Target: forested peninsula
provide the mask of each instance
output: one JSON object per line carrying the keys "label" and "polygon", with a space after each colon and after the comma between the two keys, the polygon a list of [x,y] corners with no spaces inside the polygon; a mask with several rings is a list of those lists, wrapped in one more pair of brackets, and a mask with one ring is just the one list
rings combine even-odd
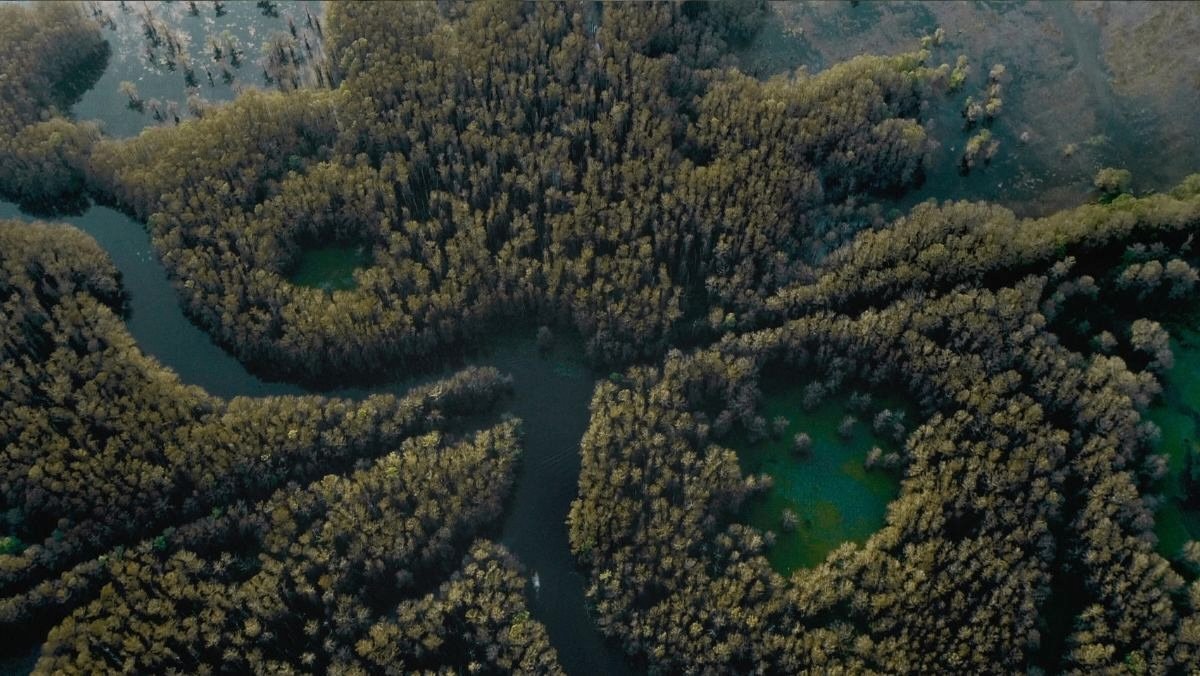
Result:
{"label": "forested peninsula", "polygon": [[[526,423],[506,412],[514,396],[510,374],[460,361],[516,325],[546,358],[557,341],[578,335],[593,391],[569,513],[555,514],[586,587],[587,618],[633,671],[656,673],[1193,673],[1200,668],[1200,548],[1188,521],[1200,517],[1200,445],[1159,423],[1190,391],[1199,259],[1200,173],[1167,191],[1134,193],[1129,172],[1105,168],[1088,203],[1033,218],[981,201],[902,202],[933,171],[932,111],[962,110],[960,172],[984,171],[999,147],[990,135],[1011,73],[987,63],[981,90],[960,101],[971,63],[947,49],[940,28],[896,56],[859,56],[814,73],[799,69],[763,80],[740,70],[734,55],[754,40],[769,9],[763,2],[489,2],[329,2],[309,25],[325,42],[319,84],[246,91],[195,116],[120,139],[70,112],[112,57],[96,8],[68,2],[0,6],[0,196],[42,220],[0,220],[0,624],[9,655],[37,645],[35,673],[563,673],[565,646],[538,613],[541,584],[498,532],[522,476]],[[97,204],[121,211],[145,227],[187,317],[260,379],[302,384],[312,395],[221,398],[187,382],[140,348],[127,327],[129,290],[106,250],[81,230],[51,221]],[[816,472],[812,456],[869,438],[838,470],[874,486],[883,516],[872,534],[818,551],[815,566],[783,557],[781,543],[850,517],[785,504],[785,473]],[[325,246],[358,252],[347,282],[323,288],[296,279],[305,254]],[[401,394],[329,395],[321,391],[424,376]],[[771,471],[749,471],[750,450],[771,455]],[[812,411],[846,410],[818,431]],[[1164,513],[1186,524],[1164,536]]]}
{"label": "forested peninsula", "polygon": [[[1200,213],[1200,183],[1194,179],[1173,194],[1082,208],[1046,219],[1019,220],[1003,209],[964,205],[923,209],[885,231],[864,235],[829,260],[830,271],[813,284],[791,289],[776,301],[791,312],[811,296],[824,302],[780,326],[724,338],[713,347],[688,355],[672,352],[660,367],[637,368],[597,388],[584,448],[581,494],[570,515],[573,549],[592,568],[591,594],[606,628],[653,656],[667,671],[780,671],[979,672],[1020,670],[1059,627],[1046,620],[1052,605],[1074,603],[1074,628],[1048,665],[1070,671],[1185,671],[1197,664],[1197,588],[1153,550],[1155,487],[1166,467],[1154,452],[1159,430],[1140,416],[1162,389],[1155,376],[1172,358],[1166,332],[1154,318],[1171,317],[1178,300],[1192,297],[1197,271],[1185,262]],[[735,454],[721,443],[736,426],[763,436],[772,432],[757,411],[763,371],[788,370],[815,400],[843,390],[904,392],[922,413],[893,463],[904,479],[884,525],[863,547],[842,546],[819,567],[780,576],[762,555],[775,537],[735,522],[738,505],[770,487],[768,477],[741,474]],[[1116,307],[1108,323],[1084,327],[1070,306],[1101,301]],[[1199,552],[1193,543],[1180,556],[1184,574],[1193,580]],[[871,306],[853,311],[858,288],[868,291]],[[1137,280],[1147,265],[1174,272]]]}

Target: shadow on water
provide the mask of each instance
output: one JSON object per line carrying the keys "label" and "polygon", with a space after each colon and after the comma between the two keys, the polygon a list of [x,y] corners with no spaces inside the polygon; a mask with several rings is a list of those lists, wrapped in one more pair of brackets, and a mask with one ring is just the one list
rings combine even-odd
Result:
{"label": "shadow on water", "polygon": [[[537,574],[541,587],[527,590],[531,612],[546,628],[564,669],[571,674],[621,674],[633,671],[618,647],[602,638],[589,616],[584,594],[585,579],[576,567],[568,546],[566,515],[576,494],[580,460],[578,449],[588,418],[588,407],[594,384],[594,374],[585,367],[579,342],[561,338],[549,355],[538,354],[532,327],[519,335],[506,335],[490,344],[489,349],[463,359],[465,365],[493,366],[513,377],[513,395],[508,401],[508,411],[524,420],[524,452],[516,483],[499,530],[499,540],[521,560],[529,577]],[[253,375],[186,318],[162,265],[153,252],[148,233],[142,225],[114,210],[97,206],[83,215],[62,219],[94,237],[108,253],[119,271],[130,303],[126,324],[142,351],[176,372],[183,382],[199,386],[220,397],[320,394],[357,399],[376,393],[401,393],[416,384],[449,374],[450,370],[413,377],[404,375],[379,388],[345,388],[318,393],[290,383],[268,382]],[[35,654],[0,665],[0,673],[27,673],[36,658]],[[11,203],[0,202],[0,219],[33,220]]]}
{"label": "shadow on water", "polygon": [[[508,410],[525,421],[524,459],[498,537],[542,583],[527,594],[533,615],[544,623],[567,673],[617,674],[631,671],[618,649],[604,641],[589,618],[583,592],[585,583],[568,550],[565,516],[577,489],[580,439],[586,425],[594,377],[582,364],[578,349],[565,340],[547,358],[538,355],[530,329],[525,335],[490,341],[489,351],[463,358],[465,364],[493,365],[514,378],[514,392]],[[1064,2],[1019,9],[1042,13],[1061,30],[1064,44],[1087,83],[1089,105],[1099,112],[1096,136],[1111,139],[1094,160],[1067,162],[1057,152],[1038,154],[1018,138],[1019,126],[1037,122],[1003,115],[992,130],[1002,142],[1001,153],[992,165],[963,177],[958,174],[956,158],[966,138],[959,109],[962,97],[979,91],[984,74],[978,70],[964,91],[933,114],[931,133],[941,142],[922,187],[888,206],[900,211],[928,197],[994,199],[1024,213],[1038,213],[1085,198],[1094,161],[1131,166],[1138,179],[1154,169],[1160,157],[1129,139],[1134,135],[1122,126],[1135,123],[1115,97],[1098,55],[1096,38]],[[115,261],[130,300],[127,326],[142,350],[176,372],[182,380],[222,397],[311,394],[305,387],[256,378],[187,319],[142,225],[111,209],[95,206],[84,215],[60,218],[92,235]],[[744,468],[776,475],[776,488],[747,517],[754,525],[777,531],[780,510],[786,501],[803,510],[786,486],[814,482],[844,487],[810,504],[815,520],[836,524],[836,541],[863,539],[881,522],[895,481],[886,475],[861,477],[861,457],[871,445],[865,415],[851,443],[819,438],[835,429],[842,410],[834,401],[808,415],[790,403],[794,395],[766,392],[766,416],[786,415],[793,420],[783,441],[744,447]],[[150,67],[140,59],[137,32],[105,34],[117,46],[101,78],[73,108],[76,118],[102,120],[107,136],[131,136],[153,121],[150,115],[129,111],[117,85],[124,79],[136,82],[144,98],[185,101],[181,74]],[[840,60],[822,52],[818,45],[773,16],[742,61],[747,70],[760,77],[807,64],[814,72]],[[840,9],[846,16],[821,26],[839,42],[861,41],[870,27],[899,12],[913,43],[933,26],[927,12],[900,4],[861,3]],[[267,30],[253,3],[226,3],[233,13],[222,18],[182,18],[198,57],[208,36],[228,29],[246,46],[253,44],[250,25]],[[1176,436],[1195,442],[1200,396],[1183,408],[1169,398],[1149,416],[1178,416],[1169,424],[1160,419],[1173,473],[1177,472]],[[777,570],[818,563],[832,546],[823,541],[806,543],[799,532],[776,546],[770,557]],[[1015,78],[1005,107],[1017,109],[1025,94],[1021,84],[1047,78],[1042,66],[999,54],[978,60],[981,66],[1003,59]],[[1171,550],[1200,519],[1166,508],[1159,512],[1160,546]],[[342,388],[322,394],[358,398],[377,392],[400,392],[439,373],[416,378],[406,376],[376,388]],[[814,435],[814,458],[800,463],[779,451],[801,429]],[[234,86],[204,77],[199,90],[210,101],[228,100],[236,94]],[[1043,33],[1029,31],[1013,41],[1012,50],[1032,54]],[[0,663],[0,672],[27,673],[37,656],[35,651],[16,662]],[[1070,584],[1051,589],[1050,608],[1077,594]],[[1190,362],[1178,349],[1174,377],[1191,378]],[[0,202],[0,218],[30,219],[11,204]],[[1050,625],[1065,625],[1076,612],[1046,618]],[[1180,177],[1149,174],[1158,183],[1174,183]],[[1056,205],[1040,197],[1057,190]],[[937,60],[962,50],[967,45],[956,45]],[[325,269],[316,285],[330,281]],[[881,51],[870,44],[857,51]],[[821,480],[841,474],[837,482]]]}

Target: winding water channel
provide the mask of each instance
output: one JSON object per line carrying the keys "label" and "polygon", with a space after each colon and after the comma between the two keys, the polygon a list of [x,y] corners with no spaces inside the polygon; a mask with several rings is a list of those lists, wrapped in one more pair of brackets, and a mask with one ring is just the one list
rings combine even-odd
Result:
{"label": "winding water channel", "polygon": [[[508,505],[494,536],[520,559],[529,577],[537,575],[541,587],[526,590],[532,614],[545,625],[564,669],[571,674],[624,674],[641,668],[626,661],[618,647],[604,640],[593,623],[584,597],[585,580],[570,555],[565,518],[576,492],[580,464],[579,443],[588,419],[588,404],[597,375],[585,366],[578,351],[565,341],[548,357],[540,356],[534,345],[532,329],[494,342],[489,352],[465,358],[465,364],[494,366],[513,377],[514,394],[504,408],[524,421],[524,455]],[[266,381],[249,372],[185,316],[163,266],[154,253],[145,226],[110,208],[94,207],[81,216],[48,219],[70,223],[93,236],[109,254],[120,273],[130,304],[125,324],[143,351],[177,373],[182,381],[222,397],[300,395],[315,392],[292,383]],[[1018,130],[1037,121],[1014,120],[1010,128],[1003,123],[994,130],[1010,151],[988,168],[962,177],[956,169],[957,145],[965,141],[959,108],[948,104],[939,109],[942,151],[921,188],[886,206],[901,212],[929,197],[965,197],[1000,201],[1025,214],[1045,210],[1021,201],[1035,196],[1017,188],[1017,158],[1034,151],[1017,138]],[[1116,160],[1163,186],[1180,178],[1153,171],[1159,160],[1129,130],[1130,122],[1115,97],[1098,52],[1098,37],[1063,3],[1045,3],[1049,20],[1061,30],[1074,67],[1082,70],[1099,121],[1095,128],[1113,140],[1105,160]],[[109,137],[131,136],[152,120],[129,111],[116,83],[135,80],[143,96],[182,99],[180,74],[157,72],[137,59],[137,30],[113,34],[114,56],[102,79],[75,108],[77,117],[102,119]],[[227,19],[181,19],[196,45],[203,45],[206,35],[230,29],[247,45],[253,44],[252,26],[264,32],[270,24],[251,3],[228,3],[233,13]],[[819,71],[821,65],[807,43],[785,32],[781,23],[762,51],[773,58],[763,76],[807,63]],[[1035,162],[1036,190],[1063,188],[1058,200],[1073,203],[1086,200],[1091,180]],[[402,393],[415,383],[448,373],[420,375],[397,373],[392,383],[372,388],[347,388],[314,393],[358,400],[376,392]],[[215,102],[233,97],[234,87],[219,82],[204,89],[205,98]],[[10,203],[0,202],[0,218],[35,220]],[[879,493],[872,508],[882,515],[891,493]],[[1013,85],[1010,104],[1015,110],[1023,93],[1017,82]],[[770,524],[777,522],[778,505],[771,505]]]}
{"label": "winding water channel", "polygon": [[[586,425],[595,375],[584,366],[578,350],[564,343],[548,356],[540,355],[530,336],[500,341],[489,352],[465,358],[466,365],[493,366],[513,377],[513,396],[506,401],[506,410],[524,420],[524,451],[516,482],[498,532],[499,541],[518,557],[531,577],[536,572],[541,586],[527,589],[531,614],[545,625],[564,669],[570,674],[624,674],[633,672],[617,646],[604,640],[590,618],[584,595],[585,578],[576,568],[569,549],[565,519],[576,492],[580,466],[579,443]],[[153,252],[148,232],[141,224],[110,208],[94,207],[81,216],[51,219],[69,223],[93,236],[109,254],[120,273],[130,302],[125,324],[143,351],[177,373],[185,383],[197,385],[220,397],[318,394],[356,399],[380,392],[402,393],[419,380],[402,373],[390,384],[373,388],[352,388],[315,392],[293,384],[265,381],[250,373],[185,316],[162,265]],[[0,219],[36,220],[10,203],[0,201]],[[423,380],[449,373],[421,375]]]}

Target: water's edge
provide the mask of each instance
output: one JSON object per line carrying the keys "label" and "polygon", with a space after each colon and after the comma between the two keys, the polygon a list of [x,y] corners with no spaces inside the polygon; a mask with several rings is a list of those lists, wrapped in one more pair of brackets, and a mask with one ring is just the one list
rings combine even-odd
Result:
{"label": "water's edge", "polygon": [[[632,673],[618,646],[604,640],[591,620],[584,594],[585,577],[577,570],[569,548],[565,518],[576,493],[580,464],[579,443],[587,423],[588,405],[594,384],[593,375],[568,353],[547,357],[539,356],[531,334],[527,340],[511,341],[485,355],[466,358],[467,364],[496,367],[513,378],[513,392],[507,410],[524,421],[524,454],[499,532],[499,541],[519,558],[529,576],[537,573],[541,587],[527,590],[532,615],[543,623],[567,673]],[[298,395],[315,393],[293,384],[265,381],[248,372],[243,365],[219,347],[185,316],[163,266],[153,252],[148,232],[141,224],[110,208],[94,207],[83,215],[53,219],[71,224],[92,236],[107,252],[120,272],[129,303],[126,325],[142,351],[179,375],[180,379],[220,397]],[[318,393],[360,400],[374,393],[402,393],[419,380],[399,373],[394,383],[376,388],[349,388]],[[0,201],[0,219],[38,220],[20,211],[15,204]],[[30,661],[22,671],[33,668]]]}

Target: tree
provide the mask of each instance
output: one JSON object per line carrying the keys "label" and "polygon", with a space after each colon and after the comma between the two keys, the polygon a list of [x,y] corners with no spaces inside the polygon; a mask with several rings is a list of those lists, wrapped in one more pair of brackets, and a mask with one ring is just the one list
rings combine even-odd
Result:
{"label": "tree", "polygon": [[807,432],[800,432],[793,436],[792,450],[795,455],[801,458],[808,458],[812,452],[812,443],[811,438]]}
{"label": "tree", "polygon": [[1104,195],[1108,197],[1112,197],[1129,191],[1132,176],[1128,170],[1106,167],[1098,171],[1093,182],[1096,188]]}
{"label": "tree", "polygon": [[1130,346],[1135,350],[1149,355],[1151,359],[1149,368],[1159,371],[1169,370],[1174,364],[1174,358],[1170,345],[1170,337],[1166,330],[1157,321],[1140,318],[1130,324]]}
{"label": "tree", "polygon": [[139,112],[143,112],[144,105],[137,88],[135,84],[129,81],[122,81],[118,88],[120,93],[128,98],[128,107],[132,110]]}
{"label": "tree", "polygon": [[790,420],[785,416],[775,416],[771,422],[771,436],[777,439],[782,438],[790,424]]}
{"label": "tree", "polygon": [[538,328],[536,338],[536,343],[538,350],[544,354],[550,351],[553,347],[555,339],[553,333],[549,327],[543,325]]}
{"label": "tree", "polygon": [[796,513],[791,508],[784,508],[780,517],[780,528],[785,533],[790,533],[795,531],[799,524],[799,519]]}
{"label": "tree", "polygon": [[838,429],[838,434],[844,439],[850,439],[853,435],[857,419],[851,415],[846,415],[839,424]]}

